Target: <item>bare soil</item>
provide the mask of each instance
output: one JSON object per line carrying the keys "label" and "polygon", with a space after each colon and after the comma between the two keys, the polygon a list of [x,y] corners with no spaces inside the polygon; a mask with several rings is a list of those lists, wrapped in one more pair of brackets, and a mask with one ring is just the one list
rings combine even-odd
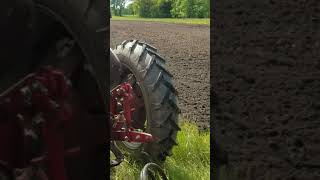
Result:
{"label": "bare soil", "polygon": [[141,40],[157,48],[160,55],[164,57],[167,61],[168,70],[172,73],[175,79],[175,83],[179,94],[179,106],[182,112],[182,117],[197,123],[197,125],[203,129],[209,129],[210,107],[210,31],[209,26],[201,25],[186,25],[150,22],[128,21],[111,21],[111,39],[110,46],[114,49],[116,45],[127,39],[134,39]]}
{"label": "bare soil", "polygon": [[320,179],[320,50],[320,35],[319,31],[320,23],[320,2],[315,0],[309,1],[271,1],[226,1],[217,3],[217,15],[216,34],[214,34],[214,57],[213,66],[214,82],[213,87],[215,103],[211,107],[214,111],[215,132],[216,138],[229,154],[230,163],[244,172],[250,172],[252,179],[280,179],[311,180]]}

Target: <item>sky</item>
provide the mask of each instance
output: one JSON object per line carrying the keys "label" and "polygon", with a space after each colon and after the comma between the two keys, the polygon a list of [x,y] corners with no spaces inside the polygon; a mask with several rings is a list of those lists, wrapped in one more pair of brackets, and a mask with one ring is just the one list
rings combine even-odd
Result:
{"label": "sky", "polygon": [[126,4],[125,3],[125,7],[126,7],[133,2],[132,0],[128,0]]}

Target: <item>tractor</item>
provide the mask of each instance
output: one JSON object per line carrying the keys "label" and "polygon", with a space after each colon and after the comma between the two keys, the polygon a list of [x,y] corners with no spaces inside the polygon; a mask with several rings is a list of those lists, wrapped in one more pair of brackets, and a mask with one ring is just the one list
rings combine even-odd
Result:
{"label": "tractor", "polygon": [[173,75],[166,69],[164,58],[159,55],[156,48],[146,43],[136,40],[127,40],[120,44],[114,49],[110,49],[107,45],[110,40],[108,22],[108,1],[100,0],[67,1],[63,0],[6,0],[1,4],[0,26],[1,30],[0,103],[0,180],[72,180],[105,179],[108,174],[108,158],[111,150],[117,158],[110,161],[111,168],[123,162],[124,153],[128,153],[140,161],[147,164],[141,172],[141,178],[145,179],[149,176],[153,176],[149,168],[161,171],[160,165],[165,161],[166,157],[171,155],[173,146],[177,144],[176,139],[177,133],[180,129],[178,123],[179,108],[177,104],[177,92],[172,81]]}

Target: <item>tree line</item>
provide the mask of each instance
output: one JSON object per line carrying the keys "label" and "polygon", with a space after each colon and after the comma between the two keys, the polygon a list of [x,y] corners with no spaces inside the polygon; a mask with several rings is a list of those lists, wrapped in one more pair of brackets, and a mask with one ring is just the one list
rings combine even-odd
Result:
{"label": "tree line", "polygon": [[[111,0],[110,3],[113,14],[117,16],[128,15],[137,15],[141,17],[158,18],[171,18],[169,17],[178,18],[208,18],[210,13],[210,0]],[[131,2],[126,8],[125,4]]]}

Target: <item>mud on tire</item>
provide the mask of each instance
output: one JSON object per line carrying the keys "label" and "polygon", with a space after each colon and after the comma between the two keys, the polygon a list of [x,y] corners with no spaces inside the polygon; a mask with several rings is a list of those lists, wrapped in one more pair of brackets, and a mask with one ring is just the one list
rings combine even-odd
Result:
{"label": "mud on tire", "polygon": [[[145,115],[141,110],[137,109],[133,115],[133,126],[136,128],[142,128],[134,126],[140,126],[146,124],[146,128],[145,132],[151,133],[156,138],[155,142],[143,144],[139,148],[130,151],[134,156],[139,158],[143,158],[145,154],[149,155],[152,161],[163,162],[166,158],[166,157],[171,155],[173,146],[177,144],[176,139],[177,133],[180,129],[178,123],[178,117],[180,110],[177,105],[177,92],[173,85],[172,78],[174,77],[164,68],[165,60],[157,53],[157,49],[145,43],[135,40],[128,40],[117,46],[114,52],[124,66],[125,71],[131,73],[135,77],[135,81],[133,84],[133,89],[137,84],[140,88],[145,108]],[[119,144],[123,147],[123,143],[116,143]],[[135,117],[139,117],[141,119],[135,119]]]}

